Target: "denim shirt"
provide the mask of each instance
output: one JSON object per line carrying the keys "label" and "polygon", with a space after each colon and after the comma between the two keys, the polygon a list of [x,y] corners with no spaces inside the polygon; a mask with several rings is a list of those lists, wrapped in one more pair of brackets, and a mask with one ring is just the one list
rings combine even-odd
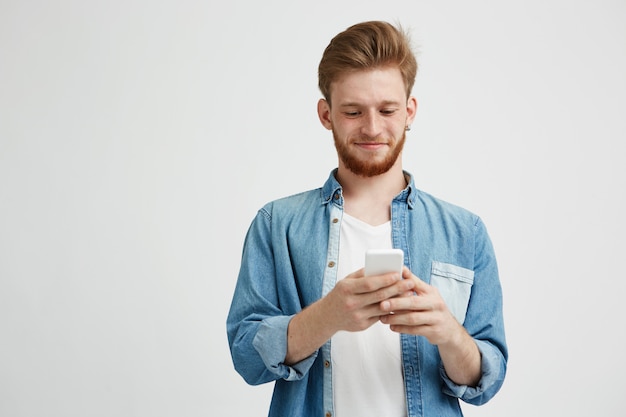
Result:
{"label": "denim shirt", "polygon": [[[343,205],[342,188],[335,178],[335,169],[321,188],[273,201],[259,210],[246,235],[239,275],[227,320],[227,334],[234,366],[247,383],[255,385],[275,381],[269,417],[330,417],[334,416],[330,340],[309,357],[290,367],[283,363],[287,349],[287,327],[293,316],[328,293],[335,286]],[[429,343],[424,337],[404,334],[400,335],[407,410],[407,416],[462,416],[458,399],[474,405],[483,404],[494,396],[504,381],[508,356],[502,314],[502,295],[493,248],[484,225],[477,216],[463,209],[437,199],[415,188],[412,176],[406,172],[409,184],[391,203],[392,244],[404,251],[406,266],[421,279],[437,287],[451,312],[474,339],[481,353],[482,377],[476,387],[457,385],[447,377],[436,346]]]}

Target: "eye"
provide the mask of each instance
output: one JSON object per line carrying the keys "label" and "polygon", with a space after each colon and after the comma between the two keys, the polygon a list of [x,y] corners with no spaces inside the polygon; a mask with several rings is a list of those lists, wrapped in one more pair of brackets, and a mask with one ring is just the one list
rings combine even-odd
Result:
{"label": "eye", "polygon": [[392,115],[398,110],[396,109],[382,109],[380,112],[381,114],[386,115]]}
{"label": "eye", "polygon": [[356,111],[347,111],[343,113],[348,117],[356,117],[360,115],[360,112]]}

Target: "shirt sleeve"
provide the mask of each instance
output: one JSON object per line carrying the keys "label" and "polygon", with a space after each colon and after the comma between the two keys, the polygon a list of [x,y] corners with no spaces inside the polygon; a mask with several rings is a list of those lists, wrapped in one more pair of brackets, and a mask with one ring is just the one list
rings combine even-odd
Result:
{"label": "shirt sleeve", "polygon": [[291,366],[285,365],[283,361],[286,356],[287,348],[287,329],[290,321],[293,316],[279,316],[267,318],[261,323],[253,340],[253,345],[267,368],[269,370],[280,378],[290,381],[301,380],[311,367],[317,356],[317,351],[307,358]]}
{"label": "shirt sleeve", "polygon": [[[275,260],[275,252],[271,242],[272,218],[269,211],[261,209],[252,223],[245,240],[240,271],[227,320],[227,331],[232,361],[237,372],[252,386],[280,379],[293,380],[302,379],[315,360],[317,353],[290,367],[284,364],[287,348],[287,331],[290,320],[298,309],[294,307],[289,311],[285,310],[286,299],[279,299],[279,281],[294,286],[292,276],[286,276],[288,272],[285,268],[278,270]],[[281,292],[297,300],[296,289]]]}
{"label": "shirt sleeve", "polygon": [[483,403],[492,396],[490,392],[495,387],[499,387],[504,379],[505,368],[502,363],[502,356],[500,351],[485,341],[475,340],[481,355],[481,369],[482,375],[480,381],[474,388],[466,385],[459,385],[453,382],[447,375],[442,365],[440,368],[440,374],[445,384],[443,392],[448,395],[459,398],[468,403],[479,405]]}
{"label": "shirt sleeve", "polygon": [[506,372],[508,357],[508,351],[505,336],[502,303],[502,292],[496,260],[492,244],[485,227],[481,220],[477,217],[474,227],[474,281],[472,287],[470,300],[463,325],[474,340],[477,345],[481,355],[481,378],[476,387],[462,386],[456,384],[448,378],[441,366],[440,373],[444,382],[443,391],[447,394],[458,398],[473,405],[481,405],[490,400],[499,390],[503,384]]}

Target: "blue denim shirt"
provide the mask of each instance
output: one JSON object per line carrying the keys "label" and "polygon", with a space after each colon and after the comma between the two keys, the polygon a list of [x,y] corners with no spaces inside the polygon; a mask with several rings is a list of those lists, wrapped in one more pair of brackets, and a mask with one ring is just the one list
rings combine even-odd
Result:
{"label": "blue denim shirt", "polygon": [[[288,324],[293,316],[328,293],[335,286],[343,205],[342,189],[333,171],[322,188],[277,200],[266,205],[258,212],[247,233],[239,275],[227,321],[227,333],[234,367],[248,383],[253,385],[276,381],[268,416],[313,417],[333,416],[332,374],[329,341],[311,356],[290,367],[283,363],[286,354]],[[476,387],[459,386],[446,377],[437,348],[421,336],[401,334],[402,359],[408,416],[462,416],[458,399],[477,405],[485,403],[495,395],[503,383],[508,356],[502,314],[502,294],[492,245],[481,219],[466,210],[437,199],[415,188],[412,176],[405,172],[410,184],[391,202],[392,244],[405,252],[405,265],[421,279],[437,287],[450,310],[475,340],[482,355],[482,378]]]}

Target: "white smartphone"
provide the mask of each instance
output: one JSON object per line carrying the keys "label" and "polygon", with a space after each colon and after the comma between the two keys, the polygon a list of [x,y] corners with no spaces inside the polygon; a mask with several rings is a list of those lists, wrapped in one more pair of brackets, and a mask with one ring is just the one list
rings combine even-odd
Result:
{"label": "white smartphone", "polygon": [[379,275],[390,272],[395,272],[402,273],[403,265],[403,251],[400,249],[371,249],[366,251],[365,258],[365,276]]}

